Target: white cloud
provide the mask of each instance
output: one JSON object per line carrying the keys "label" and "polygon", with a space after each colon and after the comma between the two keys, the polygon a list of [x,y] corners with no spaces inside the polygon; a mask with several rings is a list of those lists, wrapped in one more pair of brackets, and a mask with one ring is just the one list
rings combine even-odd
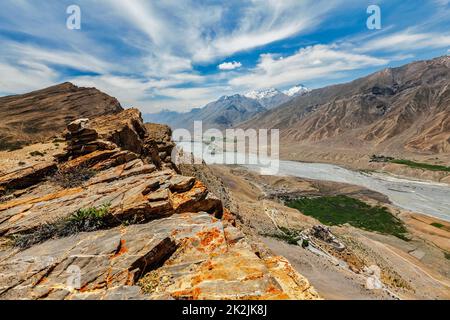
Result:
{"label": "white cloud", "polygon": [[50,65],[48,64],[59,65],[69,67],[79,70],[102,73],[116,71],[121,69],[120,66],[108,63],[96,57],[80,51],[72,50],[74,51],[52,50],[48,50],[29,45],[17,44],[11,44],[4,43],[4,47],[3,50],[7,50],[10,57],[16,57],[20,56],[23,60]]}
{"label": "white cloud", "polygon": [[[256,0],[231,0],[225,4],[219,2],[210,4],[189,0],[183,2],[172,0],[164,1],[164,5],[153,2],[138,0],[125,2],[120,0],[113,0],[108,2],[121,20],[125,19],[136,28],[147,35],[150,48],[157,54],[168,54],[177,56],[181,53],[194,62],[209,62],[242,51],[265,45],[277,41],[308,31],[320,24],[326,15],[345,1],[341,0],[331,2],[324,0],[287,0],[283,1],[275,0],[260,1]],[[232,20],[233,24],[224,24],[223,20]]]}
{"label": "white cloud", "polygon": [[[101,0],[95,1],[79,0],[84,23],[80,32],[68,31],[64,24],[65,4],[61,2],[36,2],[24,0],[3,0],[0,15],[0,93],[17,93],[33,90],[69,79],[79,85],[94,86],[116,97],[126,106],[139,106],[145,111],[151,110],[199,107],[222,95],[238,92],[247,87],[253,89],[271,86],[280,87],[325,78],[336,78],[358,69],[384,65],[390,60],[410,59],[415,49],[446,48],[450,45],[450,34],[434,32],[408,30],[393,34],[391,29],[385,28],[379,33],[362,32],[364,39],[343,39],[339,45],[317,45],[305,48],[289,56],[281,57],[275,53],[262,54],[256,68],[246,69],[252,62],[245,62],[245,69],[234,55],[313,31],[325,23],[336,21],[335,13],[361,7],[357,1],[339,0],[230,0],[225,2],[188,0],[145,1]],[[66,69],[99,74],[95,76],[64,76]],[[214,74],[203,74],[195,69],[197,65],[218,67]],[[447,5],[449,0],[433,0],[438,4]],[[24,40],[16,40],[8,33],[20,35]],[[373,57],[374,53],[389,57],[385,59]]]}
{"label": "white cloud", "polygon": [[379,51],[392,52],[409,51],[432,48],[444,48],[450,46],[450,34],[424,33],[416,33],[406,30],[401,32],[379,37],[364,44],[357,50],[361,52],[367,52],[371,51],[374,52]]}
{"label": "white cloud", "polygon": [[185,82],[184,75],[187,79],[199,81],[199,77],[188,75],[177,74],[174,78],[161,80],[153,79],[145,81],[130,77],[120,77],[111,75],[95,76],[86,76],[70,79],[70,81],[79,86],[93,87],[93,86],[106,93],[117,98],[124,107],[138,107],[143,113],[153,113],[165,109],[181,111],[187,111],[193,108],[203,106],[216,99],[223,94],[230,94],[234,91],[228,86],[201,86],[201,84],[207,80],[201,77],[200,86],[186,88],[172,87]]}
{"label": "white cloud", "polygon": [[223,70],[233,70],[242,67],[242,64],[239,62],[234,61],[232,62],[225,62],[219,65],[218,64],[218,69]]}
{"label": "white cloud", "polygon": [[276,87],[281,87],[295,84],[299,82],[317,80],[323,77],[329,78],[341,75],[344,72],[368,67],[381,66],[387,64],[388,60],[350,52],[342,50],[337,45],[317,45],[307,47],[290,56],[285,57],[281,57],[271,54],[265,54],[261,55],[259,63],[254,70],[248,74],[236,77],[229,82],[234,86],[244,86],[250,88],[254,88],[271,86]]}
{"label": "white cloud", "polygon": [[0,94],[6,95],[7,94],[13,94],[24,93],[53,84],[57,77],[56,73],[45,65],[37,63],[22,62],[17,65],[1,63],[0,61]]}
{"label": "white cloud", "polygon": [[[70,80],[79,85],[94,86],[118,98],[126,105],[142,105],[146,108],[170,108],[175,105],[197,107],[233,90],[226,82],[236,73],[222,73],[204,76],[196,72],[192,66],[196,63],[212,63],[229,55],[288,38],[312,29],[322,22],[325,15],[333,10],[342,0],[331,3],[325,0],[266,0],[231,0],[226,3],[168,0],[163,2],[136,0],[126,2],[119,0],[79,1],[84,21],[89,21],[90,30],[86,31],[84,22],[80,32],[67,31],[64,21],[65,8],[63,3],[52,2],[39,4],[27,1],[4,0],[4,11],[0,12],[0,29],[17,31],[43,41],[27,43],[4,38],[0,50],[0,63],[4,64],[0,92],[14,93],[34,89],[57,82]],[[60,70],[66,68],[100,74],[95,76],[64,77]],[[241,67],[241,62],[230,62],[221,65],[220,70],[232,70]],[[109,39],[120,40],[128,47],[125,54]],[[17,12],[18,16],[11,17],[10,12]],[[129,57],[128,54],[134,47],[134,51]]]}

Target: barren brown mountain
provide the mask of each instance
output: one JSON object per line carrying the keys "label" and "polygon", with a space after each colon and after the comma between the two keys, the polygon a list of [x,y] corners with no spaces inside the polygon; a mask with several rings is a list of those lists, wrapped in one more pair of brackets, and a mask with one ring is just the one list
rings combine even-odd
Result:
{"label": "barren brown mountain", "polygon": [[119,102],[114,98],[107,95],[94,88],[84,88],[78,87],[70,83],[64,83],[41,90],[21,95],[8,96],[0,98],[0,118],[2,119],[0,125],[0,150],[13,149],[23,145],[45,140],[50,138],[56,134],[62,132],[68,123],[79,118],[90,118],[103,115],[114,114],[123,110]]}
{"label": "barren brown mountain", "polygon": [[331,149],[339,147],[370,152],[404,152],[422,154],[437,154],[450,152],[450,56],[444,56],[433,60],[416,62],[397,68],[387,69],[349,83],[331,86],[313,91],[273,110],[268,111],[241,125],[246,128],[280,128],[282,145],[294,145],[291,143],[320,146]]}

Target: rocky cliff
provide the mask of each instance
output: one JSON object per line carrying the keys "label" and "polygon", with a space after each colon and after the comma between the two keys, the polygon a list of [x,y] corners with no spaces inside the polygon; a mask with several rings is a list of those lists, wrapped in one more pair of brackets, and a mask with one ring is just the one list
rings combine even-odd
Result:
{"label": "rocky cliff", "polygon": [[255,252],[254,246],[235,226],[234,217],[208,189],[196,178],[180,175],[178,170],[171,162],[170,154],[174,145],[170,138],[170,129],[164,126],[144,125],[138,110],[131,109],[115,114],[105,115],[91,120],[82,118],[70,123],[65,134],[67,145],[65,152],[56,156],[55,160],[15,170],[0,177],[0,299],[319,299],[318,295],[305,278],[298,274],[284,258]]}

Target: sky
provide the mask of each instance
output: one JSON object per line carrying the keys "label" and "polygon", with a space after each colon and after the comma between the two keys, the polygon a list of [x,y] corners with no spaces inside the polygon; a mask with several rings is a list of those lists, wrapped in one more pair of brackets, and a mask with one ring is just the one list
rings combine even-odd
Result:
{"label": "sky", "polygon": [[[349,81],[388,67],[395,67],[411,62],[450,54],[450,0],[368,0],[208,0],[40,0],[0,0],[0,96],[23,93],[68,81],[80,86],[95,87],[117,98],[124,107],[137,107],[146,114],[165,110],[187,111],[195,107],[200,107],[222,96],[273,87],[283,90],[301,83],[312,89]],[[367,19],[373,14],[366,11],[371,4],[379,6],[381,14],[381,29],[367,28]],[[66,26],[71,15],[66,8],[76,4],[81,11],[80,29],[71,29]]]}

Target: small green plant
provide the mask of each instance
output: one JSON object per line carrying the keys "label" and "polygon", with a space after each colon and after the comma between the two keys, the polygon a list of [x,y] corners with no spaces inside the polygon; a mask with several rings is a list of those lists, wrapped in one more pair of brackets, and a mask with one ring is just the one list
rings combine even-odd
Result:
{"label": "small green plant", "polygon": [[11,238],[13,246],[26,249],[36,244],[44,242],[51,239],[66,237],[82,232],[90,232],[108,227],[108,219],[110,216],[110,204],[108,203],[96,208],[92,207],[78,210],[68,217],[58,219],[53,222],[43,224],[32,231],[28,233],[15,235]]}
{"label": "small green plant", "polygon": [[434,222],[429,225],[433,226],[437,228],[441,228],[440,229],[444,227],[444,225],[440,223],[436,222]]}
{"label": "small green plant", "polygon": [[77,210],[74,214],[69,217],[68,223],[80,230],[87,231],[98,229],[104,226],[104,220],[108,213],[110,208],[110,204],[106,204],[98,208],[90,207],[92,208],[81,209]]}
{"label": "small green plant", "polygon": [[309,241],[307,239],[303,239],[302,243],[302,247],[305,248],[307,248],[309,245]]}

